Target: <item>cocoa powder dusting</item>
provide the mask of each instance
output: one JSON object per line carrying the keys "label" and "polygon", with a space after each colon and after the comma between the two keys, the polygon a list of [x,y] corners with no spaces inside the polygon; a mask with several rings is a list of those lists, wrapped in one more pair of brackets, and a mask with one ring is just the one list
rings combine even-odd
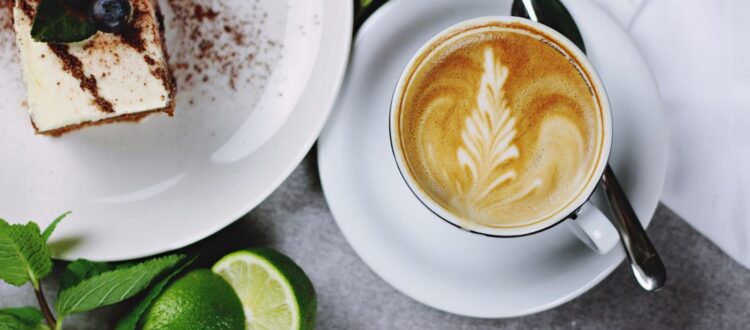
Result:
{"label": "cocoa powder dusting", "polygon": [[36,8],[38,4],[38,0],[31,0],[35,2],[34,3],[33,6],[30,2],[29,4],[29,0],[18,0],[19,7],[27,17],[31,18],[35,16]]}
{"label": "cocoa powder dusting", "polygon": [[221,83],[234,90],[239,90],[242,85],[269,79],[273,65],[269,63],[258,63],[256,54],[274,48],[282,48],[282,43],[266,39],[263,29],[269,14],[258,4],[258,0],[248,0],[248,4],[252,6],[252,11],[237,10],[236,5],[222,1],[200,0],[166,0],[173,13],[168,25],[177,30],[178,40],[168,40],[172,54],[170,61],[170,67],[178,81],[179,90],[191,89],[205,82]]}
{"label": "cocoa powder dusting", "polygon": [[12,47],[14,43],[13,20],[13,12],[12,10],[14,2],[13,0],[0,0],[0,49],[3,53],[7,52],[6,48]]}
{"label": "cocoa powder dusting", "polygon": [[[175,104],[174,97],[176,93],[177,85],[176,79],[174,75],[169,69],[168,67],[158,66],[156,70],[152,70],[152,74],[157,75],[163,85],[169,92],[169,95],[172,100],[170,107],[174,108]],[[166,44],[166,30],[164,16],[160,5],[156,3],[155,16],[158,26],[158,36],[160,40],[161,47],[164,57],[165,65],[168,65],[170,57]],[[152,64],[151,67],[155,67]]]}
{"label": "cocoa powder dusting", "polygon": [[61,61],[63,65],[64,70],[68,72],[80,82],[81,89],[89,91],[93,95],[95,104],[101,111],[109,113],[114,113],[113,105],[108,101],[99,95],[99,91],[97,79],[93,76],[85,74],[82,62],[76,57],[69,53],[69,46],[65,44],[48,44],[50,48]]}
{"label": "cocoa powder dusting", "polygon": [[122,31],[118,33],[118,34],[122,41],[140,52],[145,52],[146,48],[144,39],[143,38],[143,25],[149,23],[143,20],[148,18],[144,8],[140,8],[145,4],[136,2],[133,5],[133,12],[130,24]]}
{"label": "cocoa powder dusting", "polygon": [[14,0],[0,0],[0,29],[5,30],[13,28],[13,24],[12,9],[14,4]]}
{"label": "cocoa powder dusting", "polygon": [[159,65],[153,58],[148,55],[144,55],[144,60],[151,68],[151,74],[161,81],[163,85],[166,90],[170,91],[170,95],[173,96],[174,90],[174,85],[168,73],[163,66]]}
{"label": "cocoa powder dusting", "polygon": [[[131,19],[131,24],[127,26],[124,30],[118,33],[120,40],[141,53],[146,53],[146,41],[144,37],[149,28],[152,28],[151,18],[148,13],[149,8],[146,1],[136,1],[131,3],[133,4],[133,15]],[[144,60],[149,66],[152,75],[161,81],[166,90],[170,91],[170,94],[174,94],[173,82],[171,77],[165,69],[150,56],[145,54],[143,56]],[[164,41],[163,15],[162,17],[160,9],[157,5],[155,12],[155,16],[158,26],[159,38]],[[165,57],[169,54],[163,49]]]}
{"label": "cocoa powder dusting", "polygon": [[157,64],[155,60],[148,55],[144,55],[144,60],[148,65],[153,66]]}
{"label": "cocoa powder dusting", "polygon": [[219,14],[219,13],[209,8],[206,8],[198,4],[195,4],[193,8],[194,10],[194,16],[197,20],[201,22],[207,19],[210,20],[214,20]]}

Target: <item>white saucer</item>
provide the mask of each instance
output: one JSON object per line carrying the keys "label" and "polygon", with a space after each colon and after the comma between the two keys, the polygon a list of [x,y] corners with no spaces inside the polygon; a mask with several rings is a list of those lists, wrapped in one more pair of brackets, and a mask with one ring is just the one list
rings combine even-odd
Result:
{"label": "white saucer", "polygon": [[[459,21],[480,16],[509,14],[510,0],[397,0],[381,8],[363,27],[355,43],[350,69],[333,115],[319,142],[319,165],[324,192],[338,225],[357,253],[379,276],[405,294],[434,308],[461,315],[491,318],[520,316],[548,309],[573,299],[601,281],[624,259],[621,246],[603,257],[591,252],[562,225],[530,237],[507,239],[483,237],[458,230],[438,219],[418,202],[400,177],[390,150],[388,136],[388,117],[391,94],[401,71],[412,54],[435,33]],[[614,113],[614,142],[611,162],[643,223],[648,224],[657,206],[664,179],[667,161],[667,140],[665,119],[655,83],[644,61],[627,35],[605,12],[589,1],[565,1],[581,28],[589,54],[607,89]]]}
{"label": "white saucer", "polygon": [[[192,80],[195,84],[185,84],[185,71],[178,71],[177,109],[174,117],[153,116],[138,124],[116,124],[88,128],[56,138],[35,135],[24,102],[26,95],[10,29],[0,30],[0,191],[0,216],[11,221],[36,220],[43,227],[64,211],[74,211],[53,235],[52,248],[56,257],[70,259],[120,260],[141,257],[180,248],[214,233],[247,213],[275,190],[307,154],[324,125],[343,79],[350,49],[353,8],[352,0],[198,0],[191,2],[161,0],[166,20],[167,44],[174,64],[187,58],[209,66]],[[221,72],[224,63],[194,55],[196,47],[180,45],[194,30],[180,31],[172,20],[176,11],[170,4],[178,4],[184,15],[193,16],[192,3],[201,3],[220,11],[216,20],[203,21],[213,44],[220,57],[236,51],[237,57]],[[236,68],[240,73],[236,89],[229,88],[228,80]],[[245,46],[225,49],[226,40],[245,40]],[[223,31],[227,28],[245,32],[241,38]]]}

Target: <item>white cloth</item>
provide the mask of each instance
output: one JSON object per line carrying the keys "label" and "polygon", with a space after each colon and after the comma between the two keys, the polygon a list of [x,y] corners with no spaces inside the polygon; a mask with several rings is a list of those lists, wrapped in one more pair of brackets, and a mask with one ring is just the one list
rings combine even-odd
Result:
{"label": "white cloth", "polygon": [[745,266],[750,268],[750,20],[750,0],[597,0],[629,33],[646,59],[658,83],[670,124],[670,158],[663,199],[665,203],[694,227],[714,242],[724,251]]}

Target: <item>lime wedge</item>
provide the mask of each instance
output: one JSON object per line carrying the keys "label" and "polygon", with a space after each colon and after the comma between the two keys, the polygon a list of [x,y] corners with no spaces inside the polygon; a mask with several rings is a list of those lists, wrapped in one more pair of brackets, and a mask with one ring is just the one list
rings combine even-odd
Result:
{"label": "lime wedge", "polygon": [[288,257],[274,250],[265,248],[257,248],[234,252],[224,257],[213,266],[212,270],[223,278],[232,286],[239,297],[244,309],[246,320],[246,329],[271,330],[300,329],[314,329],[317,305],[315,292],[311,282],[302,269]]}

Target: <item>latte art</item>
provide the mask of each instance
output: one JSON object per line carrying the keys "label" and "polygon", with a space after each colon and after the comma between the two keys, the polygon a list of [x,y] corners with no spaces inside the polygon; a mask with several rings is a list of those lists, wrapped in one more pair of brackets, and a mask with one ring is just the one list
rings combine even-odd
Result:
{"label": "latte art", "polygon": [[545,220],[573,202],[592,179],[603,144],[601,109],[588,81],[580,68],[569,56],[539,35],[505,26],[489,26],[480,33],[469,34],[446,41],[421,58],[405,85],[398,116],[400,143],[408,169],[422,190],[441,206],[467,223],[475,222],[485,226],[500,227],[522,226]]}
{"label": "latte art", "polygon": [[[542,185],[542,178],[534,177],[519,190],[494,199],[489,198],[496,189],[508,186],[518,179],[518,171],[512,167],[499,168],[506,163],[511,163],[521,155],[514,141],[517,133],[515,125],[516,121],[509,108],[502,89],[508,76],[508,69],[495,59],[494,52],[489,46],[484,53],[484,70],[476,102],[476,107],[466,119],[461,134],[462,144],[457,151],[458,164],[469,172],[468,180],[452,179],[444,174],[446,180],[451,180],[459,194],[454,197],[452,203],[455,208],[462,209],[465,213],[475,216],[489,209],[510,203],[523,198]],[[440,160],[432,158],[431,162],[436,163]]]}

